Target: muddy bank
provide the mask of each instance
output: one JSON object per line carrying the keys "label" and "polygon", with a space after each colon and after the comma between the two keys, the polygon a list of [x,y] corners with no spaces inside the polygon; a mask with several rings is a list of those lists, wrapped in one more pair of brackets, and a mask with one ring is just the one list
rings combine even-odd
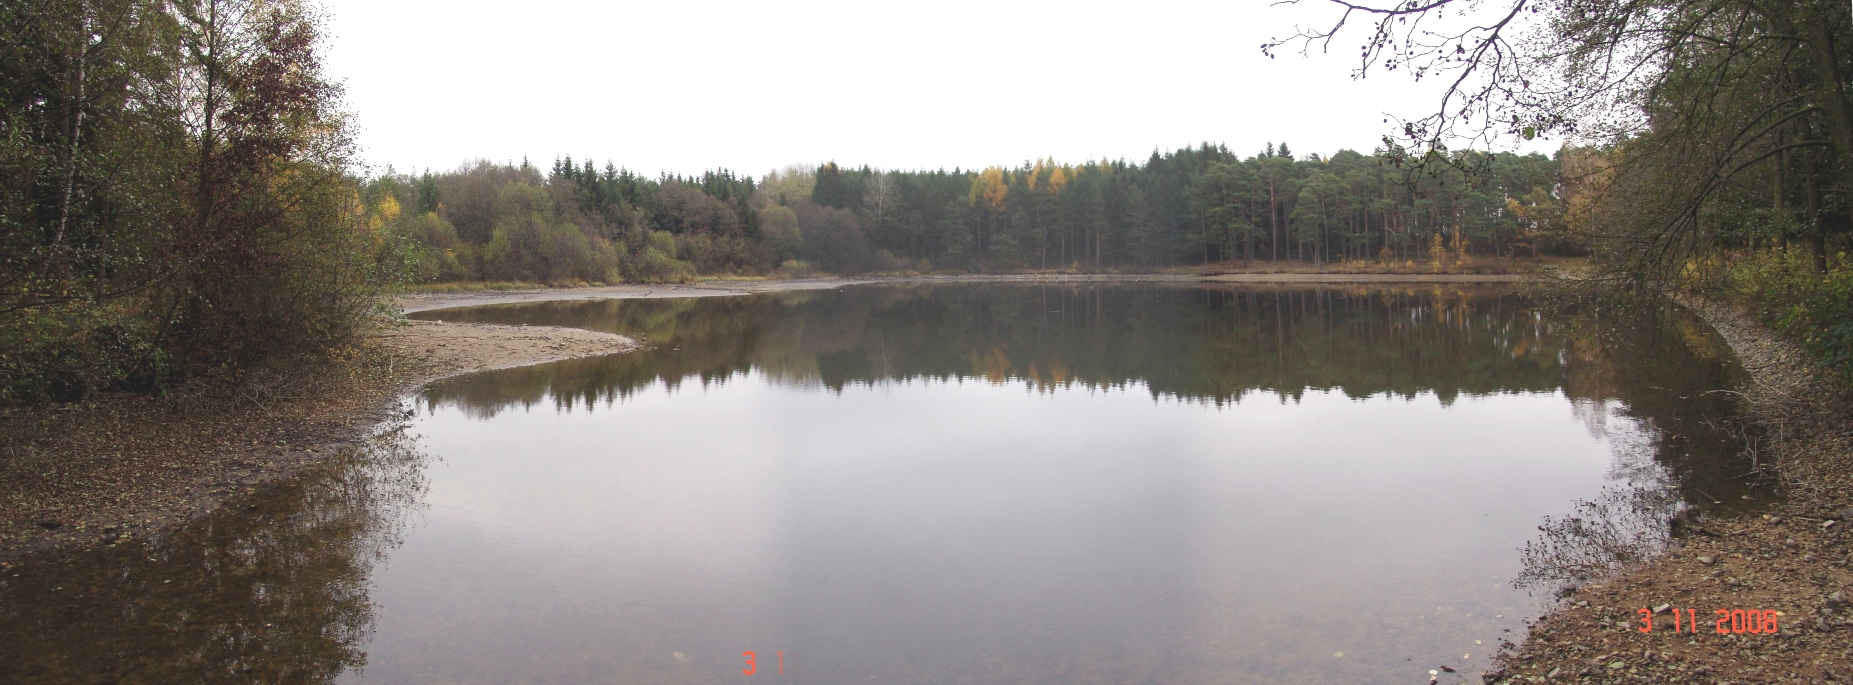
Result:
{"label": "muddy bank", "polygon": [[[1524,643],[1499,656],[1499,670],[1484,675],[1487,682],[1542,682],[1845,683],[1853,681],[1853,526],[1853,400],[1799,349],[1732,307],[1693,301],[1689,306],[1709,322],[1732,347],[1754,380],[1743,391],[1744,410],[1763,435],[1752,443],[1763,466],[1746,478],[1764,478],[1782,496],[1748,501],[1747,513],[1716,517],[1701,515],[1675,520],[1675,548],[1655,560],[1569,594],[1558,608],[1535,623]],[[1738,610],[1773,621],[1726,623],[1720,635],[1719,620]],[[1652,632],[1643,632],[1641,608],[1653,610]],[[1673,609],[1687,610],[1676,630]]]}

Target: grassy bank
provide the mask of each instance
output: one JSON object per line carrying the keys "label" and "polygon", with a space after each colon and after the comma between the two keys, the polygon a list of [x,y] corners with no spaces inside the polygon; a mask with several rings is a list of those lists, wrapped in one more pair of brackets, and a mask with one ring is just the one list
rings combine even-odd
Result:
{"label": "grassy bank", "polygon": [[1805,251],[1772,249],[1750,254],[1731,263],[1723,272],[1723,280],[1718,289],[1724,299],[1741,304],[1775,332],[1802,346],[1827,370],[1837,375],[1843,384],[1853,384],[1853,263],[1844,252],[1827,256],[1818,262]]}

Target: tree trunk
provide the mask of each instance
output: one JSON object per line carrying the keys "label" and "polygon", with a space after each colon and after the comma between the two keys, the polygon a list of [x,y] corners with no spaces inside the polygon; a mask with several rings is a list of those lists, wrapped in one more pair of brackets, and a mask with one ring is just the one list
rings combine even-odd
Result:
{"label": "tree trunk", "polygon": [[1243,202],[1245,208],[1248,222],[1248,228],[1242,232],[1244,242],[1243,249],[1244,269],[1250,267],[1252,263],[1253,239],[1252,233],[1253,227],[1253,215],[1252,208],[1247,202]]}
{"label": "tree trunk", "polygon": [[[1818,101],[1824,112],[1830,140],[1837,153],[1833,160],[1842,188],[1853,189],[1853,106],[1845,89],[1840,59],[1837,55],[1832,40],[1833,23],[1837,10],[1808,23],[1810,51],[1814,57],[1819,73],[1816,77],[1823,91]],[[1812,211],[1818,200],[1813,186],[1815,169],[1811,163],[1809,171],[1811,214],[1816,271],[1824,273],[1826,262],[1824,229],[1817,213]],[[1811,152],[1808,157],[1811,162],[1814,158]]]}
{"label": "tree trunk", "polygon": [[1808,219],[1811,226],[1810,249],[1814,268],[1817,274],[1826,274],[1826,257],[1824,220],[1820,211],[1820,197],[1815,153],[1811,150],[1804,153]]}
{"label": "tree trunk", "polygon": [[1279,261],[1279,247],[1280,237],[1278,204],[1274,180],[1270,179],[1268,183],[1268,191],[1270,215],[1270,230],[1271,236],[1270,261]]}
{"label": "tree trunk", "polygon": [[75,176],[82,132],[86,94],[86,71],[90,40],[90,28],[87,2],[81,5],[80,36],[81,45],[78,51],[77,66],[75,76],[75,95],[68,105],[71,121],[65,173],[63,180],[58,224],[41,273],[42,278],[48,275],[53,264],[57,262],[67,230],[75,181]]}
{"label": "tree trunk", "polygon": [[[1774,177],[1772,191],[1772,204],[1778,219],[1776,240],[1781,249],[1785,251],[1789,248],[1789,238],[1785,223],[1780,221],[1786,214],[1785,161],[1784,151],[1779,149],[1773,156],[1774,170]],[[1784,144],[1784,132],[1778,129],[1775,144],[1779,148]]]}

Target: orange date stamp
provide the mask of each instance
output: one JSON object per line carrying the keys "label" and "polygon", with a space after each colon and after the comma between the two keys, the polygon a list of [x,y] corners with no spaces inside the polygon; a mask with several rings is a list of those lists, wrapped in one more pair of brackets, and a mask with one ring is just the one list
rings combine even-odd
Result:
{"label": "orange date stamp", "polygon": [[[758,662],[758,654],[752,650],[741,653],[745,660],[745,668],[741,670],[744,675],[756,675],[759,667]],[[783,651],[777,651],[777,673],[782,675],[784,667],[784,655]]]}
{"label": "orange date stamp", "polygon": [[[1779,632],[1780,612],[1773,610],[1749,609],[1716,609],[1708,619],[1712,622],[1708,630],[1702,630],[1700,616],[1695,608],[1670,608],[1675,634],[1694,634],[1709,633],[1722,635],[1737,634],[1775,634]],[[1636,630],[1642,633],[1654,632],[1655,626],[1655,614],[1668,610],[1664,606],[1658,611],[1647,608],[1637,610],[1641,624]]]}

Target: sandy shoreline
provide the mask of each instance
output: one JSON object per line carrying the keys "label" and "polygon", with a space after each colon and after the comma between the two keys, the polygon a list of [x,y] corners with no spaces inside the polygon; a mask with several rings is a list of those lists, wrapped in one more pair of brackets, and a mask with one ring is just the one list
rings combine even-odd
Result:
{"label": "sandy shoreline", "polygon": [[626,336],[574,328],[542,326],[517,326],[429,321],[408,321],[405,326],[380,334],[381,342],[404,356],[417,359],[430,367],[424,376],[409,384],[408,390],[436,378],[462,373],[509,368],[584,357],[630,352],[639,345]]}

